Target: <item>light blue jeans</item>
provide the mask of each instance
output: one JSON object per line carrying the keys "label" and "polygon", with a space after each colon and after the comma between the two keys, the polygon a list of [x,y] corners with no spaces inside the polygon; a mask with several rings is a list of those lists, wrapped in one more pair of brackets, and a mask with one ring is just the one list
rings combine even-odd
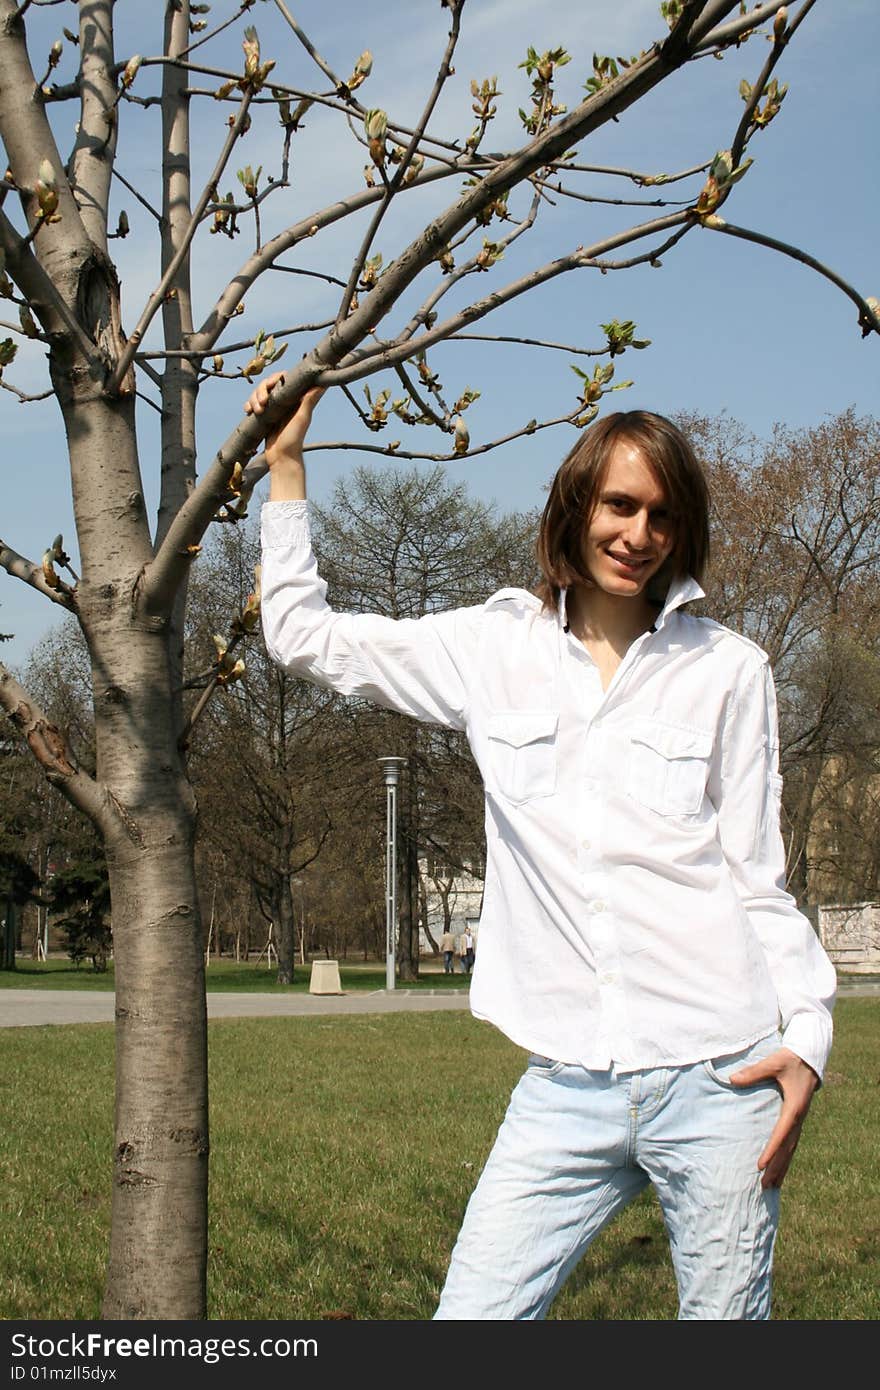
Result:
{"label": "light blue jeans", "polygon": [[650,1182],[657,1192],[669,1236],[682,1319],[764,1319],[770,1316],[771,1266],[778,1216],[778,1189],[762,1190],[757,1160],[779,1115],[781,1096],[774,1082],[736,1089],[727,1078],[740,1067],[771,1054],[780,1044],[776,1034],[742,1052],[684,1067],[625,1073],[594,1071],[533,1056],[514,1091],[491,1154],[468,1205],[435,1318],[459,1320],[543,1319],[558,1291],[600,1230]]}

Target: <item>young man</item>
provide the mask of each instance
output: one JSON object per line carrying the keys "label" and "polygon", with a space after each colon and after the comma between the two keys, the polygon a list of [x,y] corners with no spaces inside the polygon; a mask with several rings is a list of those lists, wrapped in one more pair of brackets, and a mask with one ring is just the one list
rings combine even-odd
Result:
{"label": "young man", "polygon": [[444,973],[453,974],[454,970],[455,936],[451,931],[447,930],[441,935],[440,948],[443,957],[444,969]]}
{"label": "young man", "polygon": [[[263,510],[263,620],[268,650],[286,669],[325,685],[467,733],[486,788],[487,869],[471,1008],[532,1054],[465,1215],[436,1317],[446,1319],[534,1319],[544,1317],[558,1289],[600,1229],[649,1182],[656,1188],[668,1229],[683,1318],[767,1318],[780,1187],[830,1048],[835,972],[784,885],[775,695],[766,656],[753,643],[684,609],[696,597],[708,552],[708,499],[704,477],[685,437],[663,417],[639,411],[609,416],[583,433],[555,476],[537,540],[544,581],[540,596],[508,588],[478,606],[408,621],[332,612],[308,539],[303,442],[319,392],[310,392],[289,421],[269,436],[270,500]],[[245,408],[261,414],[278,375],[259,383]]]}
{"label": "young man", "polygon": [[461,954],[463,971],[470,974],[473,968],[475,961],[475,939],[469,927],[467,927],[462,935],[462,950]]}

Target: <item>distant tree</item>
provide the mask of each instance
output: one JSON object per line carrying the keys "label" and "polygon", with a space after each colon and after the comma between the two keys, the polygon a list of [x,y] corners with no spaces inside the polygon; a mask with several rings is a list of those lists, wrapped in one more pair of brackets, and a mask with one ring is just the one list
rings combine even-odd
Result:
{"label": "distant tree", "polygon": [[[284,673],[270,661],[256,632],[239,677],[227,683],[207,705],[191,757],[191,773],[200,805],[199,836],[223,861],[222,883],[237,875],[247,882],[267,923],[273,923],[279,983],[293,982],[296,939],[292,883],[318,855],[332,827],[334,798],[345,783],[345,757],[336,737],[334,697]],[[248,596],[254,589],[259,547],[256,535],[237,529],[221,533],[199,571],[190,600],[190,649],[202,654],[226,616],[230,600],[255,623],[259,611],[255,604],[247,611]],[[216,668],[211,664],[186,682],[198,702],[214,685]]]}
{"label": "distant tree", "polygon": [[24,904],[38,899],[39,878],[28,862],[15,849],[0,847],[0,902],[3,906],[3,922],[2,951],[0,955],[0,969],[13,971],[16,967],[16,955],[19,921],[19,910]]}
{"label": "distant tree", "polygon": [[[335,486],[330,506],[313,508],[316,546],[331,602],[341,610],[379,613],[395,619],[416,619],[430,612],[483,601],[493,590],[512,583],[523,585],[535,579],[533,516],[497,516],[493,508],[470,497],[464,484],[452,482],[441,464],[427,470],[398,467],[375,470],[360,466]],[[422,725],[396,714],[365,707],[358,714],[357,731],[365,784],[379,781],[376,759],[389,754],[407,759],[399,795],[400,932],[397,959],[402,980],[415,979],[418,973],[420,906],[418,859],[429,848],[453,864],[482,855],[483,811],[479,778],[464,736]]]}
{"label": "distant tree", "polygon": [[781,750],[791,889],[805,902],[813,899],[818,885],[835,896],[877,896],[880,780],[880,610],[875,599],[880,585],[880,422],[859,418],[850,410],[813,429],[792,431],[778,426],[770,442],[762,445],[731,421],[688,420],[708,465],[714,498],[714,555],[707,611],[759,643],[771,657],[779,692]]}
{"label": "distant tree", "polygon": [[112,944],[109,883],[106,866],[103,862],[82,862],[62,867],[52,877],[52,906],[58,915],[57,924],[65,934],[70,959],[78,966],[87,958],[91,960],[93,969],[98,974],[106,971]]}

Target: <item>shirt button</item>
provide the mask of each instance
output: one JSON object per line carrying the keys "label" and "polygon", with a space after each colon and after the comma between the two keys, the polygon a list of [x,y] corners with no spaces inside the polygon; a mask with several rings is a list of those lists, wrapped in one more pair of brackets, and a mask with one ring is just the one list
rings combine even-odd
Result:
{"label": "shirt button", "polygon": [[586,838],[582,840],[582,847],[585,851],[589,851],[592,846],[592,841]]}
{"label": "shirt button", "polygon": [[616,977],[613,973],[605,973],[600,976],[600,984],[607,985],[615,983]]}
{"label": "shirt button", "polygon": [[605,911],[606,905],[603,900],[595,900],[589,906],[592,913],[599,914]]}

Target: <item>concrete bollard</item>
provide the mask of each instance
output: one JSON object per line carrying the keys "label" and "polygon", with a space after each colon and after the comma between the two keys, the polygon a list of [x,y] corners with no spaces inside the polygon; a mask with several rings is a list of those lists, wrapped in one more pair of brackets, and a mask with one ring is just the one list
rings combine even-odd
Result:
{"label": "concrete bollard", "polygon": [[316,960],[312,962],[309,991],[312,994],[342,994],[338,960]]}

